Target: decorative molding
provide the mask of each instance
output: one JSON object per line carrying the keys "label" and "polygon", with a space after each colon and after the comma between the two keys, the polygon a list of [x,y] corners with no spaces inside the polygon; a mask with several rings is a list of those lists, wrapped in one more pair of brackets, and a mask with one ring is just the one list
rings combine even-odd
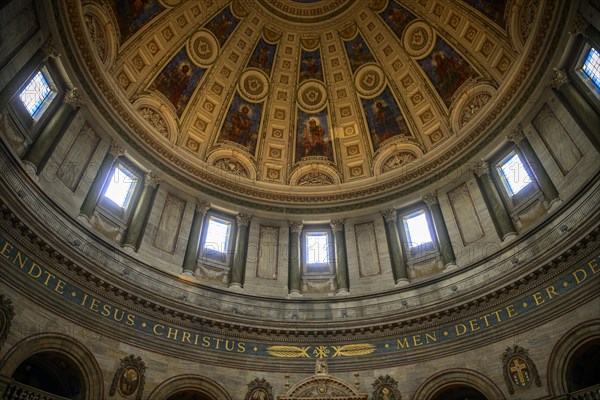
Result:
{"label": "decorative molding", "polygon": [[345,223],[344,219],[333,219],[335,220],[331,220],[330,225],[334,233],[335,232],[340,232],[344,230],[344,223]]}
{"label": "decorative molding", "polygon": [[388,375],[384,376],[379,376],[372,385],[373,389],[372,400],[401,400],[401,394],[398,388],[398,382],[394,379]]}
{"label": "decorative molding", "polygon": [[44,60],[48,60],[50,58],[58,58],[62,55],[61,54],[57,45],[53,38],[54,37],[49,37],[46,41],[42,46],[41,49],[46,55],[46,56]]}
{"label": "decorative molding", "polygon": [[438,204],[439,202],[437,194],[433,193],[430,193],[423,196],[422,195],[422,199],[428,207],[430,207],[435,204]]}
{"label": "decorative molding", "polygon": [[535,382],[536,386],[541,387],[541,380],[534,362],[530,358],[527,350],[515,344],[513,347],[507,347],[501,358],[503,366],[503,374],[508,390],[511,395],[515,393],[515,387],[522,389],[528,388],[531,384],[531,382]]}
{"label": "decorative molding", "polygon": [[397,211],[394,209],[388,209],[381,212],[381,213],[386,222],[393,222],[397,221]]}
{"label": "decorative molding", "polygon": [[211,208],[211,204],[210,203],[200,199],[196,199],[196,210],[201,213],[204,214],[206,214],[209,210]]}
{"label": "decorative molding", "polygon": [[236,217],[237,224],[240,226],[249,226],[253,216],[248,214],[243,213],[239,213]]}
{"label": "decorative molding", "polygon": [[112,155],[116,158],[118,158],[124,155],[125,155],[126,151],[123,146],[113,141],[110,146],[108,150],[108,153]]}
{"label": "decorative molding", "polygon": [[558,89],[569,82],[568,76],[565,70],[563,69],[554,69],[552,75],[552,76],[549,82],[550,86],[555,89]]}
{"label": "decorative molding", "polygon": [[168,126],[165,120],[161,114],[157,111],[147,106],[139,107],[138,111],[143,118],[154,128],[162,135],[168,138],[169,134]]}
{"label": "decorative molding", "polygon": [[157,187],[160,181],[160,180],[157,176],[150,172],[148,172],[144,177],[144,184],[145,186],[149,186],[155,188]]}
{"label": "decorative molding", "polygon": [[477,177],[480,177],[486,174],[489,174],[489,162],[482,160],[482,161],[474,166],[474,172]]}
{"label": "decorative molding", "polygon": [[516,144],[517,144],[526,139],[526,136],[521,126],[519,125],[511,131],[506,135],[506,138],[510,141]]}
{"label": "decorative molding", "polygon": [[274,400],[273,391],[272,393],[273,388],[269,382],[264,378],[260,379],[256,377],[253,381],[248,384],[248,390],[244,399],[245,400]]}
{"label": "decorative molding", "polygon": [[0,293],[0,349],[1,349],[9,334],[13,317],[14,319],[15,314],[11,299],[4,295]]}
{"label": "decorative molding", "polygon": [[74,88],[69,90],[65,93],[63,101],[67,104],[74,108],[79,108],[86,104],[87,103],[83,100],[83,96],[77,88]]}
{"label": "decorative molding", "polygon": [[303,225],[302,221],[296,220],[292,220],[294,221],[288,221],[288,224],[291,232],[296,233],[301,233],[302,229],[303,229]]}
{"label": "decorative molding", "polygon": [[316,359],[315,364],[315,375],[329,375],[328,366],[326,359],[320,357]]}
{"label": "decorative molding", "polygon": [[576,36],[581,35],[585,37],[587,36],[585,32],[590,23],[580,12],[577,12],[571,24],[569,32],[571,35]]}
{"label": "decorative molding", "polygon": [[109,393],[112,398],[118,391],[121,396],[126,397],[133,396],[135,393],[135,400],[140,400],[142,399],[145,382],[145,373],[147,368],[140,356],[136,357],[132,354],[120,360],[120,366],[117,370],[114,375]]}

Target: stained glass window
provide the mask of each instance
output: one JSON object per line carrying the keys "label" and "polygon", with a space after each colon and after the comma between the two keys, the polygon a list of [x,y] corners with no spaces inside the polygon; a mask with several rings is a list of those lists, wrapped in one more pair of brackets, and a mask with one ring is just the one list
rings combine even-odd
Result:
{"label": "stained glass window", "polygon": [[51,90],[44,74],[39,70],[20,93],[19,96],[24,106],[32,117],[40,110],[46,99],[50,96]]}
{"label": "stained glass window", "polygon": [[594,85],[596,90],[600,90],[600,54],[595,48],[591,48],[585,61],[582,67],[583,72],[590,78]]}

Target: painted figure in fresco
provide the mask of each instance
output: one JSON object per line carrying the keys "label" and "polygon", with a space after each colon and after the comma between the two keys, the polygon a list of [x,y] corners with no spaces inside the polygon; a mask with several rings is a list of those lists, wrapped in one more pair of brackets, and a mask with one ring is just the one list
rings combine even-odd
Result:
{"label": "painted figure in fresco", "polygon": [[404,22],[405,22],[406,18],[403,14],[401,10],[397,8],[393,9],[392,9],[388,18],[396,27],[401,27]]}
{"label": "painted figure in fresco", "polygon": [[257,389],[253,394],[251,400],[265,400],[267,399],[267,395],[264,390],[260,389]]}
{"label": "painted figure in fresco", "polygon": [[124,396],[128,396],[134,393],[138,389],[139,375],[137,369],[133,368],[126,368],[123,372],[119,381],[119,390]]}
{"label": "painted figure in fresco", "polygon": [[446,93],[450,96],[470,77],[469,73],[470,69],[463,60],[452,57],[447,57],[447,55],[441,51],[439,51],[434,54],[431,62],[435,69],[435,72],[439,80],[440,88],[442,93]]}
{"label": "painted figure in fresco", "polygon": [[152,6],[152,0],[111,0],[111,7],[115,12],[115,16],[122,36],[126,38],[132,35],[138,28],[135,23],[142,14],[145,8]]}
{"label": "painted figure in fresco", "polygon": [[154,88],[164,94],[176,108],[179,112],[180,105],[180,101],[183,100],[184,92],[188,87],[191,76],[190,66],[186,63],[181,63],[177,66],[174,66],[172,69],[165,73],[161,74],[154,84]]}
{"label": "painted figure in fresco", "polygon": [[380,100],[375,103],[375,118],[377,137],[377,141],[380,143],[388,139],[396,134],[397,125],[395,122],[394,116],[389,112],[388,108],[382,100]]}
{"label": "painted figure in fresco", "polygon": [[227,31],[229,27],[232,23],[227,15],[224,15],[221,20],[215,26],[215,30],[214,32],[216,36],[220,39],[224,39],[224,36],[226,36]]}
{"label": "painted figure in fresco", "polygon": [[325,156],[328,152],[328,141],[325,137],[325,131],[318,123],[317,118],[310,118],[303,132],[303,156]]}
{"label": "painted figure in fresco", "polygon": [[309,77],[313,77],[317,74],[318,70],[318,66],[313,56],[308,55],[306,59],[302,61],[303,64],[305,68],[304,70],[305,74]]}
{"label": "painted figure in fresco", "polygon": [[264,70],[268,69],[267,68],[267,63],[269,56],[270,52],[268,48],[264,47],[262,47],[259,52],[258,59],[258,68]]}
{"label": "painted figure in fresco", "polygon": [[252,121],[250,117],[250,108],[246,105],[242,105],[239,110],[232,113],[230,117],[230,121],[225,125],[225,138],[248,147],[248,146],[252,146],[253,142],[257,139],[257,133],[252,131]]}
{"label": "painted figure in fresco", "polygon": [[364,54],[363,50],[362,43],[361,43],[357,41],[352,45],[353,49],[353,52],[354,60],[359,63],[362,63],[364,60]]}

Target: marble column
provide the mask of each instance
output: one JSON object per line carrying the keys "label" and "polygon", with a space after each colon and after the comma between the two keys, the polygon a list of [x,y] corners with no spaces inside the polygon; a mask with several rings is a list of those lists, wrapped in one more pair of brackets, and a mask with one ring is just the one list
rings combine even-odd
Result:
{"label": "marble column", "polygon": [[349,286],[348,265],[346,248],[345,244],[344,221],[342,220],[332,220],[330,224],[333,232],[334,246],[334,251],[336,270],[337,293],[341,295],[345,294],[349,294]]}
{"label": "marble column", "polygon": [[406,261],[403,254],[399,231],[397,221],[397,212],[393,209],[389,209],[382,212],[382,215],[385,221],[385,226],[386,234],[391,260],[393,274],[396,285],[409,284]]}
{"label": "marble column", "polygon": [[145,176],[143,189],[126,232],[125,238],[123,242],[123,247],[133,249],[136,253],[140,246],[147,220],[150,212],[154,197],[155,192],[158,185],[158,179],[152,174],[148,172]]}
{"label": "marble column", "polygon": [[236,216],[237,226],[237,230],[233,262],[230,273],[230,282],[229,287],[236,288],[243,288],[245,277],[245,272],[247,256],[249,233],[249,227],[252,217],[253,216],[241,213]]}
{"label": "marble column", "polygon": [[75,115],[77,109],[81,107],[84,103],[75,89],[72,89],[65,94],[63,101],[49,119],[28,149],[22,161],[33,168],[33,172],[39,174],[44,168],[51,155],[62,138],[69,123]]}
{"label": "marble column", "polygon": [[596,112],[594,108],[580,91],[570,80],[566,71],[555,69],[550,82],[550,86],[554,89],[557,96],[576,121],[590,141],[594,146],[599,153],[600,151],[600,129],[597,128],[600,126],[600,115]]}
{"label": "marble column", "polygon": [[193,276],[195,272],[197,264],[197,260],[199,255],[201,234],[205,217],[210,207],[210,204],[204,201],[198,201],[195,207],[195,211],[185,253],[183,264],[183,274],[189,276]]}
{"label": "marble column", "polygon": [[289,261],[288,284],[290,295],[301,295],[301,234],[303,227],[302,221],[289,221],[290,236],[289,245]]}
{"label": "marble column", "polygon": [[427,205],[431,213],[435,229],[438,242],[438,246],[444,267],[444,271],[448,271],[457,268],[455,255],[440,205],[436,194],[429,194],[423,197],[423,200]]}
{"label": "marble column", "polygon": [[507,139],[517,145],[525,157],[543,193],[548,205],[548,209],[560,204],[561,201],[559,197],[558,192],[552,181],[532,147],[528,140],[526,139],[525,134],[520,126],[507,135]]}
{"label": "marble column", "polygon": [[88,219],[92,217],[96,205],[99,200],[104,186],[109,178],[112,167],[116,160],[126,153],[120,146],[113,142],[105,156],[101,164],[82,204],[80,210],[80,215]]}
{"label": "marble column", "polygon": [[511,217],[505,207],[495,185],[494,184],[490,175],[489,166],[488,162],[484,161],[475,168],[475,173],[485,201],[491,217],[497,232],[502,241],[510,240],[515,238],[517,234]]}

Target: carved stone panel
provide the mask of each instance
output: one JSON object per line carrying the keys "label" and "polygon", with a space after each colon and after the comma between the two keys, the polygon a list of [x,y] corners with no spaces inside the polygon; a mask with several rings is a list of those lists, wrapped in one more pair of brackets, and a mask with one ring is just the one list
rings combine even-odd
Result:
{"label": "carved stone panel", "polygon": [[56,174],[60,181],[66,185],[71,191],[75,191],[92,158],[94,153],[100,142],[100,138],[94,130],[86,123],[81,128],[75,139],[72,143],[70,147],[56,172]]}
{"label": "carved stone panel", "polygon": [[154,239],[153,246],[168,253],[173,254],[175,250],[177,240],[186,204],[186,202],[172,194],[168,193],[165,201],[160,220]]}
{"label": "carved stone panel", "polygon": [[280,227],[261,225],[259,231],[259,249],[257,271],[257,278],[276,280],[278,275],[279,247],[279,237]]}
{"label": "carved stone panel", "polygon": [[453,213],[463,244],[467,245],[476,241],[484,237],[485,235],[477,210],[475,208],[470,192],[466,183],[465,183],[448,192],[448,197]]}
{"label": "carved stone panel", "polygon": [[381,274],[381,268],[376,235],[374,222],[368,222],[354,225],[360,277],[369,277],[379,275]]}
{"label": "carved stone panel", "polygon": [[553,158],[555,160],[563,175],[569,173],[582,157],[582,153],[567,131],[554,113],[546,103],[540,111],[537,116],[533,119],[532,124],[540,136]]}

